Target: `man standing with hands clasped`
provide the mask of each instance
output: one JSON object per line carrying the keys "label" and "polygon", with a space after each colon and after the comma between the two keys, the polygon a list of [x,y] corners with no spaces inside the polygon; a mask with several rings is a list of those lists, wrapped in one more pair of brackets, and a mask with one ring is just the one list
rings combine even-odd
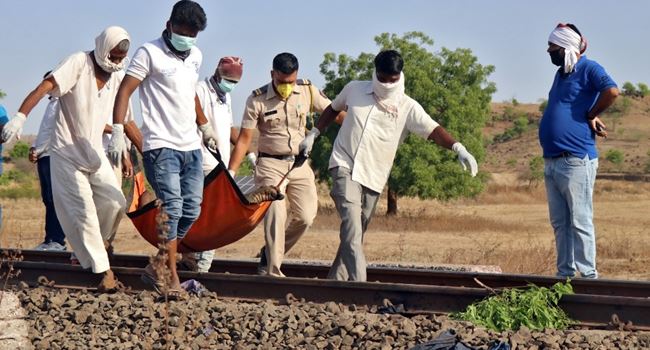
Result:
{"label": "man standing with hands clasped", "polygon": [[342,221],[340,228],[340,245],[328,277],[339,280],[366,281],[366,261],[363,249],[363,237],[374,211],[378,199],[388,179],[398,147],[410,131],[441,146],[456,152],[463,168],[469,170],[472,176],[476,175],[478,168],[475,158],[441,126],[426,113],[420,104],[405,94],[405,78],[402,72],[404,61],[396,50],[387,50],[379,53],[374,60],[375,70],[372,81],[353,81],[348,83],[321,115],[316,128],[312,129],[300,146],[301,153],[309,154],[317,137],[334,120],[340,111],[348,111],[335,140],[329,166],[333,182],[331,194]]}
{"label": "man standing with hands clasped", "polygon": [[548,52],[553,64],[560,67],[557,71],[548,98],[548,103],[540,123],[539,138],[545,163],[545,179],[550,219],[555,235],[557,254],[557,276],[572,278],[578,270],[583,278],[597,278],[596,261],[596,242],[593,221],[593,192],[598,163],[595,135],[606,137],[605,126],[599,117],[614,101],[619,93],[616,83],[597,62],[589,60],[584,54],[588,44],[574,24],[559,24],[551,33],[548,40]]}

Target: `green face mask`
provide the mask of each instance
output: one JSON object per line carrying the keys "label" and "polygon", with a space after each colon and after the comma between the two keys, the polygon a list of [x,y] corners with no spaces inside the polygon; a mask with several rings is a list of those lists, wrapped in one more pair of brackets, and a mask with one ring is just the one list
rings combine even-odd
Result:
{"label": "green face mask", "polygon": [[281,83],[283,84],[279,84],[275,87],[278,93],[282,99],[287,99],[291,94],[293,90],[293,84],[285,83]]}
{"label": "green face mask", "polygon": [[183,52],[190,50],[195,44],[197,40],[196,38],[185,36],[179,35],[173,32],[171,34],[170,41],[176,50]]}

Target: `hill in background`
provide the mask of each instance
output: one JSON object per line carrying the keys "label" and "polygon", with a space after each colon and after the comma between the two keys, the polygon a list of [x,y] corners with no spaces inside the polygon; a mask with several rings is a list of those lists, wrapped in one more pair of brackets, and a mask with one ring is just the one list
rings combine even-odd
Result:
{"label": "hill in background", "polygon": [[[538,127],[542,114],[540,110],[540,104],[521,104],[514,102],[492,103],[490,119],[484,131],[484,137],[486,141],[486,157],[482,170],[492,173],[512,172],[525,173],[528,169],[532,158],[541,156],[542,152],[538,139]],[[597,143],[599,154],[599,173],[650,173],[650,96],[644,98],[623,96],[619,96],[615,105],[601,118],[607,126],[609,135],[607,139],[598,138]]]}

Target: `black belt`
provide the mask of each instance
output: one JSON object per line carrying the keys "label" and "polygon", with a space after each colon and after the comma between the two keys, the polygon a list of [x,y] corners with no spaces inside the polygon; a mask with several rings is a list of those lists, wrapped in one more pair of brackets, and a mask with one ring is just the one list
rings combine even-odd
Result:
{"label": "black belt", "polygon": [[553,156],[549,157],[552,159],[563,158],[574,156],[569,152],[568,152],[564,151],[566,152],[561,152],[560,154]]}
{"label": "black belt", "polygon": [[293,155],[275,155],[262,152],[259,152],[259,157],[271,158],[281,160],[292,162],[295,161],[295,156]]}

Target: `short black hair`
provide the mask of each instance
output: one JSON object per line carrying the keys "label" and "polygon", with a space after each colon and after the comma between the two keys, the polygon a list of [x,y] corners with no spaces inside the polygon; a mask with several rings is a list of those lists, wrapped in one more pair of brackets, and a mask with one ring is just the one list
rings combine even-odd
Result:
{"label": "short black hair", "polygon": [[400,53],[395,50],[384,50],[377,54],[374,60],[375,70],[381,73],[392,75],[398,74],[402,72],[404,61]]}
{"label": "short black hair", "polygon": [[173,7],[171,15],[169,20],[172,25],[183,26],[199,31],[203,31],[207,26],[207,20],[206,15],[202,7],[197,3],[190,0],[180,0]]}
{"label": "short black hair", "polygon": [[290,74],[298,70],[299,66],[298,60],[295,55],[287,52],[283,52],[275,56],[273,60],[273,70],[278,71],[284,74]]}
{"label": "short black hair", "polygon": [[43,76],[43,79],[46,79],[52,72],[52,70],[47,71]]}

